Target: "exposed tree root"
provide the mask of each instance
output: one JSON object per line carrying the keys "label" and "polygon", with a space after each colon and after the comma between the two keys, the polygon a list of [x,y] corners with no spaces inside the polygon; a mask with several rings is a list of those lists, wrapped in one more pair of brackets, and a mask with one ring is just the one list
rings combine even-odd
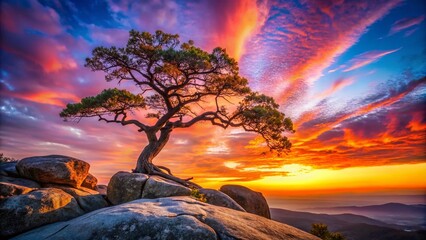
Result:
{"label": "exposed tree root", "polygon": [[[193,177],[188,178],[184,179],[179,178],[173,175],[172,174],[169,168],[162,166],[155,165],[151,163],[147,164],[144,168],[145,171],[141,172],[150,175],[157,175],[180,184],[186,187],[188,187],[198,189],[202,188],[202,187],[195,183],[189,181],[193,179]],[[135,170],[134,170],[133,172],[140,172]],[[167,171],[167,173],[165,172],[163,171]]]}
{"label": "exposed tree root", "polygon": [[154,169],[156,166],[157,170],[156,168],[157,171],[162,171],[160,169],[167,171],[168,174],[173,176],[173,174],[172,174],[170,169],[166,167],[158,165],[154,165]]}
{"label": "exposed tree root", "polygon": [[189,181],[189,180],[193,179],[192,177],[187,179],[182,179],[166,173],[157,171],[154,171],[150,174],[152,175],[156,175],[160,176],[169,180],[171,180],[180,184],[187,187],[198,189],[202,188],[202,187],[194,183]]}

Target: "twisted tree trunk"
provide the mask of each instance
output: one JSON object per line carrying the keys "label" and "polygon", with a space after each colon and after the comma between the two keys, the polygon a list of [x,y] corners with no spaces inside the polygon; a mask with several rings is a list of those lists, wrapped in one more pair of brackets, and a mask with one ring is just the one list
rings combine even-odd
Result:
{"label": "twisted tree trunk", "polygon": [[[147,132],[148,139],[149,143],[142,151],[138,158],[136,167],[134,172],[140,173],[144,173],[150,175],[157,175],[176,182],[188,187],[197,188],[202,188],[196,184],[188,181],[193,178],[187,179],[183,179],[173,176],[168,168],[162,166],[158,166],[153,163],[153,159],[157,156],[167,143],[169,139],[172,128],[171,126],[164,126],[160,131],[161,133],[159,138],[157,139],[155,132]],[[166,174],[163,170],[167,171]]]}

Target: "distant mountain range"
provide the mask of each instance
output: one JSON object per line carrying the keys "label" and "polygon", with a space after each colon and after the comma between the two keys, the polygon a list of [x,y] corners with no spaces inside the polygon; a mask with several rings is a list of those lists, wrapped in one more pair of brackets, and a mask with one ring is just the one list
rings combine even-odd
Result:
{"label": "distant mountain range", "polygon": [[414,226],[417,229],[426,229],[426,205],[421,204],[415,205],[409,205],[398,203],[389,203],[381,205],[361,206],[363,207],[355,206],[349,206],[326,208],[315,208],[307,209],[308,212],[320,213],[337,214],[348,213],[365,216],[371,218],[390,224],[393,224],[405,226],[409,228]]}
{"label": "distant mountain range", "polygon": [[[351,206],[331,208],[313,209],[311,210],[332,213],[341,212],[347,212],[342,214],[321,214],[308,212],[292,211],[283,209],[271,208],[271,215],[272,219],[298,228],[309,232],[313,223],[323,223],[328,225],[330,231],[334,231],[339,232],[346,236],[348,240],[419,240],[426,239],[426,230],[424,222],[425,218],[425,205],[407,205],[396,203],[362,207]],[[383,217],[391,221],[386,222],[371,218],[361,215],[360,213]],[[409,220],[403,221],[397,220],[401,217]],[[394,224],[394,223],[403,222],[403,225]],[[419,225],[420,220],[423,216],[423,222]],[[352,214],[355,212],[360,214]]]}

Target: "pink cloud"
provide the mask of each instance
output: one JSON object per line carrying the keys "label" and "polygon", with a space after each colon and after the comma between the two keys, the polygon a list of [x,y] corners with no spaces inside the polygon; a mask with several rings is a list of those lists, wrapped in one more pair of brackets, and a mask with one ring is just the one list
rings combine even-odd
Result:
{"label": "pink cloud", "polygon": [[343,72],[348,72],[362,67],[376,61],[385,56],[400,50],[401,48],[385,51],[371,51],[363,53],[350,60],[348,64],[349,66],[344,69]]}
{"label": "pink cloud", "polygon": [[[270,17],[259,33],[250,40],[247,47],[252,50],[241,59],[242,72],[250,78],[252,87],[261,91],[267,91],[284,104],[286,109],[296,109],[287,104],[288,97],[295,99],[293,103],[299,105],[307,104],[303,101],[305,88],[295,87],[303,85],[309,86],[321,77],[324,70],[328,67],[344,52],[356,43],[369,26],[385,15],[401,1],[390,1],[373,2],[359,1],[341,1],[330,4],[319,4],[315,2],[306,2],[302,8],[290,2],[280,3],[271,3]],[[293,92],[290,97],[287,93],[297,89],[303,89],[299,94]],[[300,111],[291,115],[300,115]]]}
{"label": "pink cloud", "polygon": [[324,98],[329,96],[343,88],[350,85],[354,82],[352,78],[340,78],[333,82],[333,83],[331,87],[319,95],[320,98]]}
{"label": "pink cloud", "polygon": [[396,21],[392,26],[390,30],[389,35],[391,35],[408,28],[421,24],[425,18],[424,14],[420,16],[415,18],[407,18]]}
{"label": "pink cloud", "polygon": [[60,34],[62,31],[62,27],[60,24],[60,19],[58,14],[52,9],[48,7],[43,6],[37,1],[23,1],[30,6],[19,8],[17,8],[6,1],[1,3],[0,11],[1,27],[7,31],[17,33],[21,33],[25,30],[31,29],[39,31],[46,34],[53,35]]}

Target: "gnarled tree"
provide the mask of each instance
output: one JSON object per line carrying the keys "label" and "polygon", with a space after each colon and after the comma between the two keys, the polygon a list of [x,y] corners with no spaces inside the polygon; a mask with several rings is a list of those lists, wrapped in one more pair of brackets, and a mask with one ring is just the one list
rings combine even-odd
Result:
{"label": "gnarled tree", "polygon": [[[122,48],[112,47],[108,48],[98,47],[93,50],[91,58],[87,58],[85,66],[90,68],[94,71],[104,71],[106,81],[131,81],[138,87],[138,94],[114,88],[105,90],[97,96],[83,98],[80,103],[69,104],[59,115],[66,120],[79,120],[84,117],[96,117],[101,121],[109,123],[118,123],[122,125],[134,125],[147,136],[148,143],[139,156],[134,171],[143,173],[159,175],[184,184],[188,183],[172,175],[168,168],[153,164],[153,160],[160,152],[166,144],[172,131],[177,128],[188,128],[198,122],[204,121],[223,128],[234,127],[240,127],[247,131],[259,133],[265,140],[269,148],[280,153],[289,151],[291,144],[283,132],[294,132],[292,121],[278,110],[279,106],[275,102],[273,98],[251,91],[247,80],[239,75],[238,64],[233,58],[229,57],[223,48],[215,48],[210,54],[195,46],[192,41],[180,43],[179,36],[158,31],[154,34],[132,30],[126,47]],[[146,118],[151,118],[155,121],[142,121],[131,114],[132,110],[141,110],[146,112]]]}

